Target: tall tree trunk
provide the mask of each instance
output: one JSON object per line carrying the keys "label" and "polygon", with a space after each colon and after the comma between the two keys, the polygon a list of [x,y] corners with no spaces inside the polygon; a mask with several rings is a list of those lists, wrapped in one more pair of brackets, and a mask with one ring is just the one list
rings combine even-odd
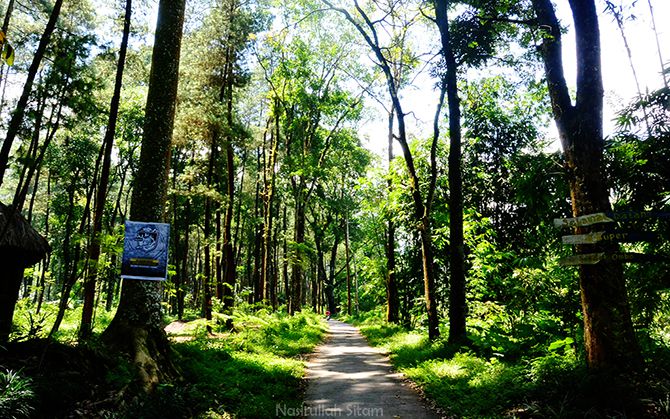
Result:
{"label": "tall tree trunk", "polygon": [[114,90],[110,105],[109,116],[105,135],[103,141],[104,150],[100,177],[95,202],[93,225],[88,253],[89,270],[84,282],[84,298],[79,335],[80,339],[88,338],[92,331],[92,326],[95,296],[95,289],[98,273],[98,267],[100,256],[100,236],[102,232],[102,220],[107,197],[111,166],[111,157],[116,129],[121,92],[129,35],[132,10],[132,0],[126,0],[123,31],[117,66]]}
{"label": "tall tree trunk", "polygon": [[[36,314],[40,313],[44,298],[45,293],[46,273],[50,265],[51,254],[48,253],[42,265],[42,271],[40,275],[40,285],[39,294],[37,300]],[[46,204],[45,219],[45,231],[44,236],[47,240],[49,239],[50,225],[49,221],[51,206],[51,172],[48,170],[47,179]]]}
{"label": "tall tree trunk", "polygon": [[[202,314],[208,322],[212,320],[212,280],[214,277],[212,266],[212,227],[213,207],[218,206],[217,204],[213,204],[213,199],[209,195],[205,198],[204,221],[204,227],[203,231],[204,239],[204,269],[202,281]],[[218,133],[215,132],[212,134],[207,175],[207,184],[209,189],[216,188],[219,184],[215,182],[218,153]],[[206,327],[208,333],[212,332],[211,325],[208,323]],[[219,239],[216,230],[214,235],[216,242]]]}
{"label": "tall tree trunk", "polygon": [[[270,248],[273,223],[273,205],[275,181],[275,168],[278,142],[279,138],[275,137],[274,130],[270,131],[270,146],[268,150],[266,143],[263,148],[268,151],[263,155],[266,156],[269,152],[269,157],[265,157],[263,163],[263,183],[264,187],[263,196],[264,215],[263,232],[263,249],[262,253],[263,257],[261,272],[261,280],[266,291],[264,299],[272,300],[270,288],[271,287],[269,275],[270,267],[271,248]],[[268,120],[268,128],[266,128],[264,140],[267,135],[269,130],[270,120]],[[279,119],[278,114],[275,119],[275,123],[278,129]]]}
{"label": "tall tree trunk", "polygon": [[[254,262],[251,276],[251,280],[254,292],[254,303],[258,303],[263,301],[266,292],[265,285],[262,279],[261,266],[263,234],[265,227],[261,222],[261,225],[252,229],[256,232],[253,235],[253,256]],[[255,184],[254,211],[254,219],[257,220],[261,219],[261,207],[265,207],[261,202],[261,153],[261,147],[256,151],[257,157],[257,166],[258,170],[257,177]],[[262,219],[265,219],[265,214],[262,214]]]}
{"label": "tall tree trunk", "polygon": [[189,198],[186,203],[185,214],[185,224],[183,244],[182,255],[181,261],[177,261],[183,266],[181,267],[182,278],[180,286],[177,290],[177,308],[179,320],[182,320],[184,315],[184,303],[186,291],[186,288],[189,276],[189,266],[188,259],[190,244],[190,226],[189,222],[191,215],[191,203]]}
{"label": "tall tree trunk", "polygon": [[178,307],[177,302],[178,298],[178,294],[183,278],[181,259],[182,259],[181,230],[179,219],[180,210],[177,193],[177,179],[180,163],[178,149],[177,154],[174,159],[174,167],[172,171],[172,190],[173,190],[171,207],[172,205],[172,226],[171,235],[172,247],[171,252],[174,256],[175,275],[173,277],[175,291],[174,295],[169,297],[171,315],[178,315]]}
{"label": "tall tree trunk", "polygon": [[329,272],[325,286],[324,293],[325,291],[328,307],[331,315],[335,315],[337,312],[337,305],[335,299],[334,293],[335,285],[335,274],[337,255],[337,251],[339,244],[339,236],[335,233],[333,245],[331,249],[329,265]]}
{"label": "tall tree trunk", "polygon": [[[304,202],[297,198],[295,212],[295,224],[294,241],[296,245],[296,251],[295,260],[292,266],[290,290],[287,292],[290,296],[289,301],[289,314],[294,314],[301,311],[301,307],[303,296],[303,288],[302,284],[303,276],[302,261],[303,253],[301,247],[305,241],[305,211]],[[300,190],[297,195],[302,195]]]}
{"label": "tall tree trunk", "polygon": [[[387,302],[387,321],[391,323],[399,323],[399,299],[396,270],[395,247],[395,225],[389,213],[387,224],[387,244],[386,248],[387,264],[387,276],[386,280]],[[393,122],[395,117],[392,109],[388,116],[388,153],[389,171],[394,158],[393,147]],[[393,188],[390,176],[387,182],[387,188],[390,196]]]}
{"label": "tall tree trunk", "polygon": [[[52,337],[59,329],[64,317],[71,291],[77,279],[78,264],[80,255],[80,247],[78,243],[74,245],[74,256],[71,255],[72,247],[71,239],[75,232],[82,234],[85,228],[85,216],[81,219],[78,231],[75,230],[73,225],[75,197],[75,186],[71,185],[68,191],[68,208],[65,225],[65,234],[63,244],[62,272],[63,274],[61,288],[61,293],[57,315],[48,337]],[[84,215],[89,211],[93,185],[91,185],[91,191],[87,195],[87,200]]]}
{"label": "tall tree trunk", "polygon": [[[202,281],[202,314],[208,322],[212,320],[212,299],[211,284],[213,276],[212,271],[211,238],[211,225],[212,211],[211,198],[207,197],[205,205],[204,236],[205,245],[204,246],[204,271]],[[206,327],[208,333],[212,333],[211,325],[208,323]],[[209,160],[213,160],[211,156]]]}
{"label": "tall tree trunk", "polygon": [[222,233],[221,224],[221,210],[220,205],[217,204],[216,217],[216,247],[214,264],[215,268],[216,278],[216,296],[219,300],[223,300],[223,268],[221,254]]}
{"label": "tall tree trunk", "polygon": [[4,175],[8,166],[9,156],[12,145],[22,123],[25,111],[32,89],[33,83],[49,42],[58,20],[63,0],[56,0],[49,19],[42,35],[28,72],[26,81],[24,85],[22,93],[18,101],[8,126],[5,139],[0,150],[0,185],[2,185],[4,179]]}
{"label": "tall tree trunk", "polygon": [[2,27],[2,32],[7,36],[10,21],[14,6],[15,0],[9,0],[9,1],[5,14]]}
{"label": "tall tree trunk", "polygon": [[[227,186],[227,203],[224,221],[223,244],[223,253],[225,270],[224,271],[224,290],[223,307],[228,311],[232,310],[234,303],[234,296],[236,273],[236,264],[233,244],[232,239],[232,224],[235,200],[234,189],[235,177],[234,160],[234,156],[232,144],[232,139],[228,138],[225,146],[226,150]],[[227,323],[229,328],[233,326],[230,320]]]}
{"label": "tall tree trunk", "polygon": [[[194,259],[194,264],[195,272],[202,272],[201,253],[201,245],[200,234],[196,231],[196,247],[194,255],[195,261]],[[193,287],[192,291],[193,301],[199,301],[200,297],[200,288],[201,282],[196,280],[193,283]]]}
{"label": "tall tree trunk", "polygon": [[[279,250],[278,228],[276,225],[271,233],[272,235],[272,246],[271,246],[273,258],[273,262],[274,263],[270,264],[271,270],[271,296],[270,296],[272,304],[273,310],[277,310],[278,306],[279,271]],[[279,215],[279,210],[280,204],[278,201],[275,206],[276,210],[276,217],[280,216]]]}
{"label": "tall tree trunk", "polygon": [[[130,218],[136,221],[159,221],[164,219],[166,197],[168,184],[171,144],[176,102],[179,71],[179,59],[184,18],[185,0],[160,0],[146,109],[144,134],[130,212]],[[129,354],[136,365],[140,380],[145,390],[150,391],[163,379],[168,379],[176,375],[176,370],[170,359],[169,343],[162,327],[161,305],[162,295],[162,286],[161,282],[124,280],[119,306],[112,322],[102,335],[103,341],[116,350]]]}
{"label": "tall tree trunk", "polygon": [[345,260],[346,274],[347,296],[347,314],[351,316],[351,283],[350,260],[349,232],[349,222],[348,217],[345,217]]}
{"label": "tall tree trunk", "polygon": [[466,341],[466,292],[463,219],[463,199],[461,161],[462,157],[460,99],[458,94],[457,79],[458,65],[454,55],[449,27],[448,12],[448,0],[435,0],[436,23],[440,32],[442,47],[442,52],[446,65],[446,89],[449,113],[449,135],[450,139],[448,180],[449,186],[449,227],[450,231],[449,254],[450,279],[449,320],[449,342],[454,343]]}
{"label": "tall tree trunk", "polygon": [[[243,194],[239,193],[237,198],[237,202],[234,213],[235,215],[233,239],[235,259],[236,266],[241,259],[242,247],[240,238],[240,232],[245,230],[247,219],[248,217],[241,218],[242,212],[241,208],[243,200]],[[247,158],[248,150],[245,148],[242,153],[240,164],[241,162],[240,190],[244,184],[246,174]]]}
{"label": "tall tree trunk", "polygon": [[29,202],[28,213],[26,218],[29,224],[32,224],[32,220],[35,202],[38,194],[40,182],[41,168],[36,170],[35,177],[31,194],[31,198]]}
{"label": "tall tree trunk", "polygon": [[[290,290],[289,284],[288,265],[288,246],[286,234],[284,233],[282,244],[282,281],[284,288],[284,293],[287,306],[288,308],[289,304],[290,296],[289,290]],[[287,225],[288,221],[287,216],[287,205],[283,205],[283,230],[281,230],[285,233],[287,232]]]}
{"label": "tall tree trunk", "polygon": [[[325,267],[323,243],[323,233],[316,234],[316,230],[314,235],[315,244],[317,251],[317,283],[320,284],[319,289],[319,303],[327,285],[327,275]],[[329,304],[329,308],[328,310],[332,313],[334,313]]]}
{"label": "tall tree trunk", "polygon": [[312,261],[311,272],[311,303],[312,309],[316,314],[318,311],[318,301],[319,279],[319,270],[317,261]]}
{"label": "tall tree trunk", "polygon": [[254,303],[260,303],[264,301],[264,296],[266,292],[262,279],[261,274],[262,253],[263,247],[262,248],[264,226],[262,224],[254,236],[253,254],[254,262],[252,276],[252,280],[256,290]]}
{"label": "tall tree trunk", "polygon": [[[552,107],[564,151],[571,196],[573,216],[578,216],[611,210],[608,190],[602,164],[604,145],[602,127],[603,93],[600,56],[600,35],[595,0],[570,0],[576,34],[577,62],[577,84],[576,105],[572,103],[563,70],[560,27],[550,0],[532,0],[541,27],[550,35],[543,37],[542,51]],[[592,370],[616,369],[633,370],[641,365],[641,357],[632,326],[623,270],[620,262],[604,261],[596,265],[580,265],[580,284],[582,308],[584,320],[584,335],[588,365]],[[618,245],[613,244],[577,245],[576,253],[618,252]],[[589,228],[576,228],[578,234],[588,233]]]}
{"label": "tall tree trunk", "polygon": [[[226,311],[231,312],[234,305],[234,298],[236,274],[236,262],[232,232],[232,226],[234,214],[235,198],[235,174],[232,128],[234,124],[233,117],[233,96],[234,76],[233,72],[235,55],[233,51],[233,46],[229,44],[227,54],[227,64],[225,88],[226,88],[226,120],[228,128],[228,134],[225,143],[227,183],[226,182],[227,202],[224,221],[223,236],[223,254],[225,270],[224,271],[224,285],[223,306]],[[235,2],[231,2],[230,18],[233,18],[234,14]],[[231,330],[233,326],[232,321],[229,317],[225,325]]]}

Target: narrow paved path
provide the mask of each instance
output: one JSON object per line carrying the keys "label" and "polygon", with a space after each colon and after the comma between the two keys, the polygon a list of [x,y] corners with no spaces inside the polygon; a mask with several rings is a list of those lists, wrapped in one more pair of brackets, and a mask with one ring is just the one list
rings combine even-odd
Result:
{"label": "narrow paved path", "polygon": [[346,417],[368,417],[426,419],[434,419],[440,417],[424,406],[417,393],[401,380],[401,375],[393,371],[388,359],[378,350],[370,347],[357,329],[345,323],[331,320],[329,324],[331,337],[328,341],[317,349],[315,357],[308,363],[308,385],[304,410],[305,416],[311,418]]}

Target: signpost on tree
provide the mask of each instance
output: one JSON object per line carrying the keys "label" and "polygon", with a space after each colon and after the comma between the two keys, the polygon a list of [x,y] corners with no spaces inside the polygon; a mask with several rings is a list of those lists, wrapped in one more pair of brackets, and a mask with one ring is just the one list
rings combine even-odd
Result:
{"label": "signpost on tree", "polygon": [[593,244],[604,241],[613,242],[637,242],[653,240],[657,237],[657,234],[652,232],[638,232],[616,231],[609,232],[607,231],[599,231],[586,234],[568,235],[562,237],[562,243],[570,245],[583,244]]}
{"label": "signpost on tree", "polygon": [[623,212],[604,212],[585,215],[574,218],[560,218],[554,219],[554,226],[558,228],[565,227],[575,227],[588,226],[601,223],[607,223],[633,221],[654,218],[670,218],[670,213],[666,212],[625,211]]}
{"label": "signpost on tree", "polygon": [[669,259],[661,255],[650,255],[641,253],[629,252],[622,252],[609,254],[602,252],[597,253],[579,254],[566,257],[559,260],[559,266],[593,265],[603,261],[617,261],[625,263],[638,263],[664,261]]}
{"label": "signpost on tree", "polygon": [[[654,218],[670,218],[670,213],[660,212],[647,212],[625,211],[623,212],[605,212],[589,214],[573,218],[560,218],[554,219],[554,226],[558,228],[565,227],[584,227],[599,224],[636,221]],[[582,253],[560,259],[559,266],[594,265],[604,261],[613,261],[627,263],[637,263],[661,261],[668,260],[668,257],[661,255],[652,255],[630,252],[616,252],[612,253],[600,252],[593,253]],[[597,231],[584,234],[566,235],[562,237],[563,244],[572,245],[586,245],[607,242],[613,243],[618,242],[640,242],[654,240],[658,235],[653,232],[615,231]]]}

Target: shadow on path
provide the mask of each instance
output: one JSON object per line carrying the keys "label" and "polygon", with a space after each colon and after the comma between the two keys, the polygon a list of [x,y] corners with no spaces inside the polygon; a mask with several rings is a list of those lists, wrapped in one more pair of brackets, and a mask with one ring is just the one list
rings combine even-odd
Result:
{"label": "shadow on path", "polygon": [[345,323],[332,320],[329,323],[331,336],[327,343],[318,348],[315,356],[308,364],[308,385],[305,402],[305,416],[309,418],[350,417],[370,417],[419,419],[440,417],[424,406],[417,393],[403,382],[400,374],[393,371],[390,364],[380,351],[369,346],[357,329]]}

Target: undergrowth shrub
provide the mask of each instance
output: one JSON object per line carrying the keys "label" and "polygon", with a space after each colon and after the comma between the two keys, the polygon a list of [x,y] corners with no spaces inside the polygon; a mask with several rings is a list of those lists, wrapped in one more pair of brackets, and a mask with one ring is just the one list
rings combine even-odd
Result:
{"label": "undergrowth shrub", "polygon": [[219,329],[219,334],[212,336],[196,332],[194,340],[175,344],[174,347],[179,355],[179,361],[186,383],[178,388],[168,388],[161,390],[166,394],[174,395],[172,405],[150,399],[135,411],[141,413],[148,410],[182,412],[184,417],[199,416],[222,418],[229,417],[275,417],[277,405],[299,407],[302,401],[301,390],[305,366],[299,355],[310,352],[325,336],[326,325],[319,316],[307,311],[292,316],[255,307],[240,307],[233,313],[232,318],[235,328],[233,332]]}
{"label": "undergrowth shrub", "polygon": [[10,419],[29,418],[34,411],[35,395],[33,391],[31,379],[23,376],[20,372],[7,369],[0,372],[0,417]]}

